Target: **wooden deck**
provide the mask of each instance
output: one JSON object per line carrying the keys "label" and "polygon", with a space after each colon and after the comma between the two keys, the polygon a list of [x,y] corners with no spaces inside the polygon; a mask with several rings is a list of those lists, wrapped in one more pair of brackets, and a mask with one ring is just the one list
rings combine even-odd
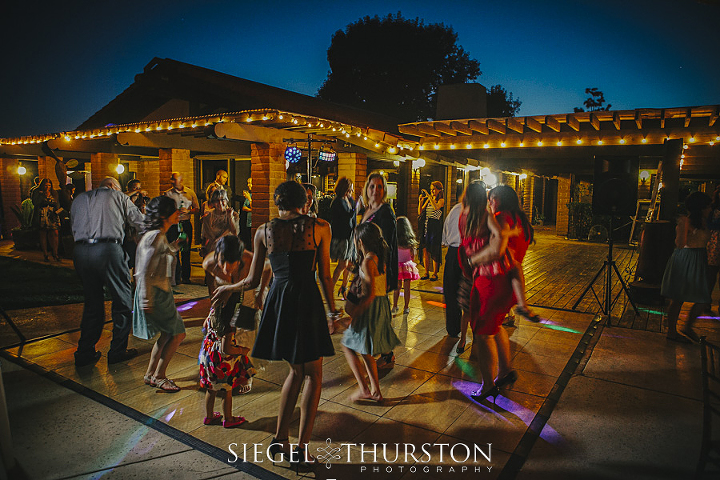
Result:
{"label": "wooden deck", "polygon": [[[555,236],[552,229],[542,227],[536,230],[536,243],[530,247],[523,263],[526,280],[526,290],[528,303],[534,306],[556,309],[572,309],[587,286],[603,266],[608,254],[608,245],[570,240]],[[621,283],[613,271],[612,299],[616,299],[612,311],[612,326],[660,332],[663,324],[664,307],[637,305],[641,315],[635,314],[626,294],[621,291]],[[626,284],[632,281],[638,257],[636,249],[620,244],[616,244],[613,251],[613,258]],[[605,271],[603,272],[579,304],[576,311],[588,313],[601,313],[604,300]]]}

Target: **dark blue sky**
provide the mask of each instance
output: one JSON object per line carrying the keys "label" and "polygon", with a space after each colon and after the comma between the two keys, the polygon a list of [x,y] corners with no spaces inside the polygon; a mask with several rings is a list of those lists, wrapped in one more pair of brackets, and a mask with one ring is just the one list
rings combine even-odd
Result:
{"label": "dark blue sky", "polygon": [[[0,34],[4,50],[0,80],[0,137],[60,132],[73,129],[123,91],[153,57],[170,58],[313,96],[328,74],[326,54],[333,33],[363,16],[401,12],[407,18],[419,17],[427,23],[443,23],[454,28],[464,49],[481,63],[482,74],[477,81],[487,86],[501,84],[523,102],[518,115],[566,113],[583,104],[585,87],[598,87],[614,109],[623,109],[720,104],[720,37],[717,26],[720,8],[716,0],[587,0],[425,1],[234,1],[224,0],[184,1],[128,1],[10,2],[3,8],[4,26]],[[398,57],[415,57],[422,62],[422,52],[397,52]]]}

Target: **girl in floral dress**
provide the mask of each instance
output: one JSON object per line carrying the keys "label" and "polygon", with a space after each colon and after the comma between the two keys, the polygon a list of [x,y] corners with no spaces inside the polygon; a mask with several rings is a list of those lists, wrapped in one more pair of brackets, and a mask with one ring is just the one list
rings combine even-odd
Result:
{"label": "girl in floral dress", "polygon": [[[236,427],[246,421],[243,417],[232,416],[232,389],[240,387],[244,393],[249,390],[250,380],[255,373],[248,356],[249,348],[237,345],[234,338],[235,328],[232,321],[236,307],[242,303],[242,299],[232,295],[215,302],[205,323],[206,333],[200,352],[200,384],[206,391],[205,403],[206,409],[205,425],[222,424],[226,428]],[[203,266],[218,271],[219,276],[225,276],[230,279],[242,271],[245,264],[244,258],[244,247],[238,237],[233,235],[226,235],[217,241],[214,262],[205,261]],[[224,415],[213,411],[217,388],[225,388]]]}
{"label": "girl in floral dress", "polygon": [[[420,279],[419,271],[414,261],[415,250],[418,244],[410,222],[407,217],[401,216],[397,218],[398,258],[398,283],[402,282],[404,293],[404,314],[409,314],[410,288],[410,281]],[[394,291],[392,315],[399,313],[398,302],[400,293],[399,288]]]}

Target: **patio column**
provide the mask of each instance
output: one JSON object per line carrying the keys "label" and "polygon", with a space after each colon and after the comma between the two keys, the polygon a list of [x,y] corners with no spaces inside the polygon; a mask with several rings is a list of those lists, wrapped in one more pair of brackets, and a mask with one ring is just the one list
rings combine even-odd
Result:
{"label": "patio column", "polygon": [[528,174],[527,178],[521,181],[522,191],[522,209],[526,214],[531,223],[533,218],[533,214],[535,187],[535,176],[529,175]]}
{"label": "patio column", "polygon": [[558,191],[556,217],[556,235],[561,236],[568,236],[569,220],[569,210],[567,206],[571,198],[572,177],[557,177],[558,183]]}
{"label": "patio column", "polygon": [[457,199],[456,185],[456,181],[458,170],[456,166],[451,166],[446,169],[447,174],[446,178],[445,187],[445,214],[446,216],[450,209],[456,203]]}
{"label": "patio column", "polygon": [[134,171],[137,179],[141,181],[142,188],[148,192],[148,196],[152,198],[159,196],[161,192],[160,187],[160,161],[151,161],[141,160],[130,164],[131,171]]}
{"label": "patio column", "polygon": [[367,156],[362,153],[340,152],[338,154],[338,178],[346,177],[353,183],[355,190],[355,196],[362,195],[362,191],[367,177]]}
{"label": "patio column", "polygon": [[254,143],[251,147],[251,162],[252,194],[252,233],[253,237],[258,226],[278,216],[278,210],[274,203],[273,195],[277,186],[286,180],[287,176],[285,165],[284,152],[287,145],[280,143]]}
{"label": "patio column", "polygon": [[[195,175],[193,159],[190,156],[190,151],[185,149],[159,149],[159,176],[154,179],[150,176],[146,176],[148,182],[158,182],[158,186],[160,193],[171,188],[171,176],[173,172],[179,172],[183,178],[183,184],[197,193],[197,188],[195,184]],[[144,186],[143,179],[140,179]]]}
{"label": "patio column", "polygon": [[[102,180],[110,176],[117,178],[118,175],[115,169],[118,162],[118,157],[116,154],[106,153],[91,153],[91,176],[92,188],[97,188]],[[87,189],[91,189],[88,186]]]}
{"label": "patio column", "polygon": [[[53,188],[55,189],[59,188],[59,184],[61,180],[56,177],[55,170],[56,160],[50,156],[38,156],[38,175],[41,180],[47,178],[51,180],[53,184]],[[63,184],[66,179],[62,179]]]}
{"label": "patio column", "polygon": [[18,160],[13,158],[2,158],[0,161],[0,166],[3,170],[0,174],[0,191],[2,195],[3,216],[2,233],[3,238],[9,239],[12,228],[20,226],[20,222],[12,211],[10,207],[14,205],[19,208],[21,203],[21,188],[19,176],[17,172],[18,164]]}
{"label": "patio column", "polygon": [[408,164],[407,173],[409,176],[409,181],[407,182],[408,188],[406,193],[407,197],[407,216],[411,224],[416,231],[416,235],[421,234],[417,230],[419,197],[420,187],[419,189],[420,173],[421,169],[413,169],[411,161],[405,162]]}

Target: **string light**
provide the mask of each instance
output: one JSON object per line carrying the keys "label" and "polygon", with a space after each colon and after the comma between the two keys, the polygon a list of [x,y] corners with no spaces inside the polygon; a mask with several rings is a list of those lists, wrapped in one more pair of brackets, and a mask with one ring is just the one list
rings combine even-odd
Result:
{"label": "string light", "polygon": [[579,139],[575,142],[579,145],[583,143],[582,139]]}
{"label": "string light", "polygon": [[501,147],[506,147],[506,143],[504,142],[502,142],[501,145]]}
{"label": "string light", "polygon": [[624,138],[621,138],[619,142],[621,144],[625,144],[626,142]]}
{"label": "string light", "polygon": [[603,143],[603,142],[602,140],[598,140],[597,144],[600,145],[604,144]]}
{"label": "string light", "polygon": [[522,142],[518,145],[521,147],[524,147],[524,142]]}
{"label": "string light", "polygon": [[543,146],[543,142],[542,141],[538,141],[537,144],[538,148],[539,147]]}
{"label": "string light", "polygon": [[647,138],[644,138],[640,141],[643,143],[647,143]]}
{"label": "string light", "polygon": [[473,148],[472,147],[472,145],[473,144],[470,143],[466,144],[466,148],[469,149]]}
{"label": "string light", "polygon": [[689,140],[690,143],[694,143],[696,141],[695,138],[696,137],[690,137]]}
{"label": "string light", "polygon": [[440,147],[440,145],[436,143],[435,145],[434,143],[434,149],[439,149]]}
{"label": "string light", "polygon": [[456,149],[456,145],[454,144],[455,143],[451,144],[450,148],[452,149]]}
{"label": "string light", "polygon": [[557,146],[562,146],[562,141],[558,141],[557,144]]}
{"label": "string light", "polygon": [[487,143],[486,142],[483,146],[483,148],[487,149],[489,148],[489,144]]}

